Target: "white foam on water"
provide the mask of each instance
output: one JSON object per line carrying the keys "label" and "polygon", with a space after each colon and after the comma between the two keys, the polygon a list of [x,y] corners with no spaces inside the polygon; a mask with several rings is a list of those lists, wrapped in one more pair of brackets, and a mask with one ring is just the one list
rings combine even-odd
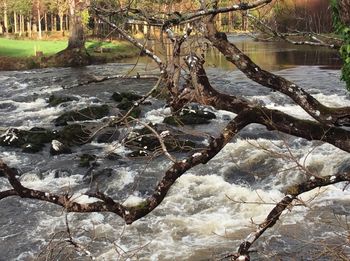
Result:
{"label": "white foam on water", "polygon": [[144,199],[143,198],[138,196],[139,195],[131,195],[123,202],[123,206],[124,205],[128,207],[136,206],[141,203],[142,203]]}
{"label": "white foam on water", "polygon": [[238,115],[234,113],[229,111],[223,110],[216,110],[218,111],[214,111],[216,116],[217,116],[217,119],[225,120],[225,118],[228,118],[232,120],[233,119]]}
{"label": "white foam on water", "polygon": [[309,154],[305,153],[305,148],[301,148],[299,152],[301,156],[300,161],[299,159],[300,164],[309,168],[313,168],[317,170],[315,174],[321,176],[336,174],[337,169],[336,169],[338,165],[345,161],[346,159],[350,160],[350,156],[347,152],[340,150],[329,144],[323,144],[317,147]]}
{"label": "white foam on water", "polygon": [[4,101],[6,102],[10,102],[16,106],[16,109],[10,113],[9,112],[6,116],[8,120],[17,121],[15,122],[21,121],[21,128],[30,128],[38,124],[41,126],[50,124],[53,119],[62,112],[62,109],[53,107],[48,107],[45,99],[39,98],[32,102],[24,102]]}
{"label": "white foam on water", "polygon": [[7,165],[12,166],[18,166],[23,162],[23,158],[20,157],[16,152],[17,151],[2,151],[1,154],[1,158]]}
{"label": "white foam on water", "polygon": [[48,192],[58,192],[62,193],[69,192],[71,193],[73,187],[81,183],[82,175],[73,175],[61,177],[55,177],[55,172],[53,171],[42,173],[43,179],[40,179],[37,174],[41,171],[36,170],[23,174],[20,179],[23,185],[33,189],[44,190]]}
{"label": "white foam on water", "polygon": [[106,155],[113,152],[114,153],[116,153],[120,155],[125,155],[125,154],[130,152],[131,151],[119,142],[117,141],[113,141],[115,142],[107,143],[103,143],[91,142],[91,145],[96,146],[94,147],[101,148],[102,150],[101,155]]}
{"label": "white foam on water", "polygon": [[303,110],[300,106],[296,105],[288,104],[282,105],[270,104],[269,104],[265,106],[270,109],[277,110],[281,111],[287,114],[298,118],[303,119],[313,120],[313,118]]}
{"label": "white foam on water", "polygon": [[79,193],[75,193],[74,195],[73,193],[71,200],[77,203],[82,204],[86,204],[98,202],[101,202],[101,200],[93,197],[89,197],[89,196]]}
{"label": "white foam on water", "polygon": [[328,95],[327,95],[320,93],[312,96],[316,97],[315,98],[323,104],[327,106],[334,107],[339,107],[350,106],[350,101],[348,96],[341,96],[336,94]]}
{"label": "white foam on water", "polygon": [[145,116],[145,120],[148,122],[157,123],[162,123],[165,117],[170,116],[171,114],[171,109],[167,107],[168,108],[162,108],[156,109],[146,112]]}
{"label": "white foam on water", "polygon": [[146,226],[153,231],[152,239],[148,244],[147,248],[152,249],[157,249],[156,253],[151,252],[152,256],[151,260],[157,260],[157,258],[185,258],[190,255],[194,247],[205,248],[222,241],[223,244],[227,239],[220,236],[231,235],[245,227],[250,227],[250,218],[253,217],[255,222],[261,222],[273,206],[261,204],[251,205],[235,203],[227,197],[235,200],[256,201],[260,201],[260,197],[273,202],[280,199],[284,196],[278,191],[263,191],[261,190],[256,193],[248,188],[225,182],[221,177],[214,175],[197,176],[192,174],[186,174],[179,179],[169,193],[167,197],[163,202],[151,215],[146,217],[144,222],[139,223],[135,222],[136,229],[142,229],[142,226]]}
{"label": "white foam on water", "polygon": [[134,179],[138,172],[133,170],[129,167],[118,167],[116,170],[116,177],[119,177],[110,181],[107,185],[108,188],[111,188],[120,190],[124,188],[125,186],[134,182]]}
{"label": "white foam on water", "polygon": [[301,199],[306,202],[310,202],[307,204],[311,207],[320,206],[318,207],[325,206],[329,206],[333,201],[342,202],[350,202],[350,190],[348,189],[344,189],[344,184],[339,183],[338,185],[331,185],[317,189],[304,193],[300,196]]}

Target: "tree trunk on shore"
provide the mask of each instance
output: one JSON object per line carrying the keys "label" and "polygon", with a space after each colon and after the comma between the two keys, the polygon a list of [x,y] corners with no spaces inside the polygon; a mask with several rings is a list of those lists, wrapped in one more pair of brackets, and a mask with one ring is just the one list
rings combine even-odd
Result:
{"label": "tree trunk on shore", "polygon": [[14,33],[16,34],[18,32],[17,27],[17,14],[15,11],[13,16],[14,18]]}
{"label": "tree trunk on shore", "polygon": [[54,14],[51,14],[51,31],[56,31],[56,19]]}
{"label": "tree trunk on shore", "polygon": [[59,31],[62,32],[63,32],[63,13],[60,13],[59,16]]}
{"label": "tree trunk on shore", "polygon": [[31,23],[31,15],[29,15],[27,22],[27,28],[28,36],[31,37],[32,36]]}
{"label": "tree trunk on shore", "polygon": [[38,38],[41,39],[42,39],[41,23],[41,21],[40,8],[38,4],[37,11],[38,27]]}
{"label": "tree trunk on shore", "polygon": [[4,25],[3,23],[4,27],[4,34],[7,34],[8,32],[8,21],[7,8],[7,4],[5,0],[4,3]]}
{"label": "tree trunk on shore", "polygon": [[91,58],[86,49],[85,48],[85,41],[83,24],[82,17],[82,12],[87,5],[87,1],[71,0],[73,1],[69,1],[69,9],[70,19],[69,24],[70,30],[70,34],[67,48],[57,54],[54,58],[56,63],[62,65],[74,67],[87,65],[91,63]]}
{"label": "tree trunk on shore", "polygon": [[45,11],[44,16],[44,31],[47,32],[48,30],[48,25],[47,14]]}
{"label": "tree trunk on shore", "polygon": [[70,22],[70,35],[67,49],[76,49],[74,48],[84,49],[85,43],[84,31],[82,19],[81,14],[82,9],[83,11],[83,4],[76,0],[75,1],[71,1],[69,2]]}
{"label": "tree trunk on shore", "polygon": [[70,26],[69,28],[69,17],[66,13],[65,18],[65,30],[69,30]]}
{"label": "tree trunk on shore", "polygon": [[25,18],[23,14],[21,12],[20,14],[20,25],[19,23],[20,27],[20,35],[23,35],[25,32]]}

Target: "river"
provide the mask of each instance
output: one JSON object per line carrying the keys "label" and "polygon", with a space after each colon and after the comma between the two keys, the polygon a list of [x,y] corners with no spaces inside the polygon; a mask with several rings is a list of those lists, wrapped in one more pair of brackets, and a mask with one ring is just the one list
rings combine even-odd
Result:
{"label": "river", "polygon": [[[284,198],[283,189],[304,179],[302,172],[295,167],[297,163],[322,175],[329,175],[338,171],[349,169],[350,155],[330,145],[271,132],[258,125],[249,125],[209,163],[191,169],[178,180],[162,204],[149,215],[128,226],[116,215],[108,213],[95,213],[87,214],[71,213],[67,215],[73,238],[98,260],[212,260],[232,251],[236,251],[239,244],[255,227],[254,223],[262,222],[275,203]],[[53,68],[37,70],[0,72],[0,131],[12,127],[27,129],[34,127],[56,128],[51,122],[65,111],[82,108],[87,105],[114,104],[110,99],[112,92],[130,90],[143,94],[153,87],[155,80],[118,79],[80,86],[76,85],[93,75],[102,76],[126,73],[133,67],[134,59],[129,59],[117,64],[94,65],[83,68]],[[98,179],[98,188],[126,204],[133,204],[152,191],[153,187],[170,164],[162,156],[151,161],[147,158],[130,159],[125,156],[128,150],[118,141],[111,144],[93,142],[73,149],[73,154],[51,156],[47,145],[42,152],[34,154],[23,153],[20,149],[0,147],[0,157],[9,165],[18,168],[24,185],[38,189],[73,193],[79,203],[91,200],[81,195],[91,186],[83,178],[87,170],[79,166],[78,158],[83,152],[98,155],[100,168],[112,168],[112,174]],[[309,192],[301,196],[302,201],[281,216],[280,221],[260,238],[252,248],[257,252],[252,254],[253,260],[338,260],[336,254],[350,255],[349,237],[350,191],[343,183]],[[12,197],[0,201],[0,260],[91,260],[84,250],[78,253],[66,241],[65,212],[60,208],[48,203]],[[330,106],[350,106],[350,97],[340,79],[339,60],[337,53],[323,48],[295,46],[284,43],[259,43],[241,36],[231,36],[232,41],[262,67],[297,83],[323,103]],[[207,53],[207,72],[213,86],[223,92],[240,95],[302,118],[308,118],[307,114],[283,95],[264,88],[248,80],[213,49]],[[218,116],[210,124],[193,127],[185,127],[187,131],[216,134],[235,114],[209,109]],[[144,121],[161,122],[169,113],[163,102],[150,98],[152,105],[143,110],[142,117]],[[77,99],[62,106],[48,107],[47,100],[51,94],[73,94]],[[154,65],[142,56],[136,69],[145,74],[154,73]],[[122,159],[112,161],[103,157],[111,150],[123,155]],[[0,176],[0,188],[4,189],[10,187],[5,179]]]}

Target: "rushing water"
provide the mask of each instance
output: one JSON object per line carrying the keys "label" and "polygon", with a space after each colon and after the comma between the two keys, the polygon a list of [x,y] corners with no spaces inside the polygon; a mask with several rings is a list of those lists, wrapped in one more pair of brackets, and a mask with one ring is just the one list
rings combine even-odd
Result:
{"label": "rushing water", "polygon": [[[239,244],[255,227],[252,223],[260,223],[272,208],[274,203],[282,199],[284,187],[304,180],[304,176],[295,167],[297,163],[322,175],[327,175],[349,168],[350,155],[330,145],[308,141],[268,131],[256,124],[247,127],[212,160],[207,164],[193,168],[177,181],[162,204],[149,215],[127,227],[120,218],[110,213],[67,214],[73,238],[98,260],[211,260],[236,249]],[[156,83],[151,80],[135,80],[121,79],[83,86],[71,87],[91,76],[112,75],[128,72],[133,66],[131,59],[122,64],[112,64],[93,66],[78,69],[64,68],[0,73],[0,130],[15,126],[26,129],[36,126],[54,128],[51,120],[68,110],[81,108],[87,105],[108,103],[113,105],[109,98],[114,91],[134,90],[143,95]],[[150,192],[170,164],[162,157],[152,160],[123,158],[117,161],[106,160],[104,156],[111,150],[123,155],[128,151],[118,141],[113,144],[93,143],[74,148],[72,155],[49,156],[48,147],[36,154],[27,154],[15,149],[0,147],[0,156],[8,164],[20,170],[22,182],[28,187],[59,192],[74,192],[75,201],[84,202],[92,200],[80,195],[88,190],[90,184],[82,179],[87,170],[78,166],[78,156],[85,152],[99,156],[100,168],[113,168],[112,175],[99,177],[95,182],[100,190],[129,205],[134,204]],[[335,253],[350,254],[347,219],[350,214],[350,190],[343,183],[310,192],[302,196],[302,203],[282,215],[279,222],[260,239],[253,248],[259,254],[252,254],[254,260],[337,260]],[[83,250],[80,255],[66,242],[65,214],[62,209],[47,203],[16,198],[8,198],[0,202],[0,260],[31,260],[39,257],[57,260],[90,260]],[[307,48],[278,43],[257,43],[239,37],[232,39],[260,65],[301,85],[323,103],[332,106],[349,106],[349,96],[340,80],[339,70],[329,69],[339,66],[339,59],[336,53],[321,48]],[[283,95],[266,89],[248,80],[213,50],[207,54],[207,70],[212,84],[221,91],[253,99],[301,118],[308,118],[306,114]],[[225,111],[214,111],[218,118],[207,125],[195,127],[186,127],[187,131],[206,132],[215,135],[235,115]],[[145,121],[161,122],[169,112],[161,102],[151,99],[153,105],[144,109],[143,117]],[[64,106],[47,107],[47,99],[52,93],[73,95],[80,99]],[[0,188],[8,188],[8,183],[4,178],[0,178]],[[146,61],[142,59],[138,68],[143,68]]]}

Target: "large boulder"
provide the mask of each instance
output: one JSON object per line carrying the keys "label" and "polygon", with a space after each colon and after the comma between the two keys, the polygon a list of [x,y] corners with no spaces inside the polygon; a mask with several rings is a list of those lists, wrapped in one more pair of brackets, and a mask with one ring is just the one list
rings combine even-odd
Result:
{"label": "large boulder", "polygon": [[35,153],[41,150],[45,145],[45,144],[50,142],[54,139],[58,137],[58,133],[56,131],[52,131],[41,128],[35,127],[29,130],[24,130],[13,128],[8,129],[5,133],[0,136],[0,145],[3,146],[22,148],[24,152],[31,153]]}
{"label": "large boulder", "polygon": [[26,153],[36,153],[42,150],[44,146],[44,144],[37,144],[33,143],[29,143],[22,146],[22,151]]}
{"label": "large boulder", "polygon": [[[129,100],[125,98],[123,98],[121,102],[117,105],[118,108],[125,111],[129,111],[132,107],[134,104],[134,102]],[[141,112],[141,111],[140,107],[136,107],[131,111],[132,112],[128,115],[134,118],[138,118],[140,116]]]}
{"label": "large boulder", "polygon": [[[166,147],[168,151],[181,151],[183,152],[190,151],[193,149],[201,147],[201,143],[204,141],[203,137],[187,134],[177,129],[161,124],[154,125],[150,125],[162,138]],[[125,146],[133,150],[128,156],[132,157],[147,156],[152,152],[157,150],[161,148],[159,140],[149,128],[144,127],[144,128],[137,130],[132,131],[124,141],[125,142]]]}
{"label": "large boulder", "polygon": [[82,167],[86,167],[97,166],[97,159],[96,155],[86,154],[82,154],[81,156],[80,154],[79,166]]}
{"label": "large boulder", "polygon": [[[120,103],[117,106],[118,108],[122,110],[127,111],[134,105],[135,101],[136,101],[142,98],[142,96],[137,94],[133,92],[124,92],[118,93],[120,92],[114,92],[111,98],[115,101]],[[134,118],[138,118],[139,117],[141,113],[141,109],[138,107],[136,107],[131,111],[130,116]]]}
{"label": "large boulder", "polygon": [[96,139],[97,142],[100,143],[109,143],[118,140],[120,134],[119,130],[114,127],[107,127],[98,132]]}
{"label": "large boulder", "polygon": [[202,108],[195,106],[191,106],[193,107],[187,107],[183,108],[180,112],[175,115],[169,116],[165,118],[163,122],[167,124],[175,126],[184,125],[209,124],[211,120],[216,118],[216,115],[212,112],[209,111],[204,108]]}
{"label": "large boulder", "polygon": [[92,169],[86,173],[83,177],[83,180],[86,182],[90,183],[92,187],[93,186],[103,184],[106,180],[116,174],[117,172],[111,168],[106,168],[102,169]]}
{"label": "large boulder", "polygon": [[72,101],[77,101],[78,99],[79,98],[68,96],[63,96],[51,95],[48,100],[48,104],[53,107],[58,105],[64,103]]}
{"label": "large boulder", "polygon": [[72,124],[64,127],[59,133],[59,137],[58,139],[65,144],[70,145],[68,146],[77,145],[81,145],[86,143],[90,141],[91,139],[92,133],[90,128],[84,125],[78,124]]}
{"label": "large boulder", "polygon": [[130,101],[136,101],[142,98],[142,96],[137,94],[133,92],[124,92],[118,93],[120,92],[114,92],[111,98],[115,101],[117,102],[121,102],[124,99]]}
{"label": "large boulder", "polygon": [[109,109],[108,105],[103,105],[101,106],[90,106],[86,108],[76,111],[70,111],[63,114],[57,118],[56,118],[54,122],[56,126],[62,126],[67,125],[67,122],[72,121],[81,121],[94,120],[102,118],[108,115],[109,113]]}
{"label": "large boulder", "polygon": [[3,146],[16,147],[20,147],[25,144],[26,140],[27,131],[22,130],[14,128],[9,128],[5,133],[0,136],[0,145]]}

